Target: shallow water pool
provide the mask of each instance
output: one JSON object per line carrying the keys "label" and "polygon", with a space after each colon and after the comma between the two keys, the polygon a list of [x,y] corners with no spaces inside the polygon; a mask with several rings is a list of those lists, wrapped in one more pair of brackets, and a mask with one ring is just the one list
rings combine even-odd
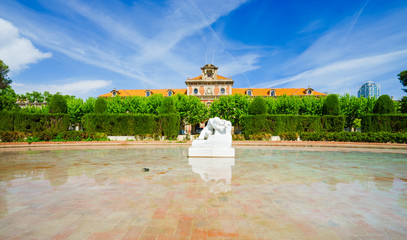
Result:
{"label": "shallow water pool", "polygon": [[319,151],[311,148],[291,149],[236,147],[236,159],[187,159],[187,147],[141,146],[115,149],[51,150],[44,151],[0,152],[0,239],[9,239],[13,237],[40,239],[407,239],[407,154],[347,151]]}

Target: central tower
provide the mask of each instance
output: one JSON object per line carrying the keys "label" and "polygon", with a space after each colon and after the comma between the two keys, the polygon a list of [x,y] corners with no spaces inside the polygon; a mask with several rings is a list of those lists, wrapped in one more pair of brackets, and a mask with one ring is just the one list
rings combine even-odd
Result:
{"label": "central tower", "polygon": [[214,99],[223,95],[228,95],[232,94],[232,88],[234,82],[231,77],[227,78],[217,74],[218,67],[211,64],[207,64],[201,68],[202,72],[202,75],[193,78],[189,78],[185,81],[187,88],[187,95],[194,95],[200,98],[204,102],[208,105],[212,103]]}

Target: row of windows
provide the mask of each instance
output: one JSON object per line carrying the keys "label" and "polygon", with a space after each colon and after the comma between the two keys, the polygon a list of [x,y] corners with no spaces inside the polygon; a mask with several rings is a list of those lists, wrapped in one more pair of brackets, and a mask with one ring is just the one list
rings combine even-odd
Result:
{"label": "row of windows", "polygon": [[[198,89],[196,88],[194,88],[193,92],[196,96],[198,93]],[[222,93],[220,94],[225,94],[226,90],[225,92],[225,88],[221,88],[220,92]],[[207,91],[208,94],[212,93],[211,89],[210,92],[209,90],[208,92],[209,88]]]}

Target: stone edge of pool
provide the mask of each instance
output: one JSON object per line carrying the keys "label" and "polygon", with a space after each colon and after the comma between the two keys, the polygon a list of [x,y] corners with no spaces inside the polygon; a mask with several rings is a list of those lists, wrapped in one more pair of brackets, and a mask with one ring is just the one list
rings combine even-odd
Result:
{"label": "stone edge of pool", "polygon": [[[296,147],[330,147],[353,148],[389,149],[407,150],[407,144],[387,143],[370,143],[348,142],[328,142],[296,141],[282,141],[278,142],[272,141],[233,141],[233,146],[273,146]],[[0,149],[21,148],[26,148],[45,147],[50,148],[54,147],[85,146],[126,146],[149,145],[191,145],[191,141],[186,142],[166,141],[94,141],[90,142],[82,141],[74,141],[72,142],[36,142],[32,143],[22,142],[6,142],[4,143],[0,142]]]}

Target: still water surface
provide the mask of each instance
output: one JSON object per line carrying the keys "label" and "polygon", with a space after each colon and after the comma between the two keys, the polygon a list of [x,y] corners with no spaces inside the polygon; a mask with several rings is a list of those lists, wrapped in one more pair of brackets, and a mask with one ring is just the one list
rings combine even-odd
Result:
{"label": "still water surface", "polygon": [[0,152],[0,239],[9,239],[13,237],[48,239],[296,239],[407,239],[407,155],[399,153],[380,153],[335,151],[281,150],[274,148],[236,148],[236,159],[187,159],[187,147],[175,147],[152,146],[115,149],[61,150],[14,152]]}

